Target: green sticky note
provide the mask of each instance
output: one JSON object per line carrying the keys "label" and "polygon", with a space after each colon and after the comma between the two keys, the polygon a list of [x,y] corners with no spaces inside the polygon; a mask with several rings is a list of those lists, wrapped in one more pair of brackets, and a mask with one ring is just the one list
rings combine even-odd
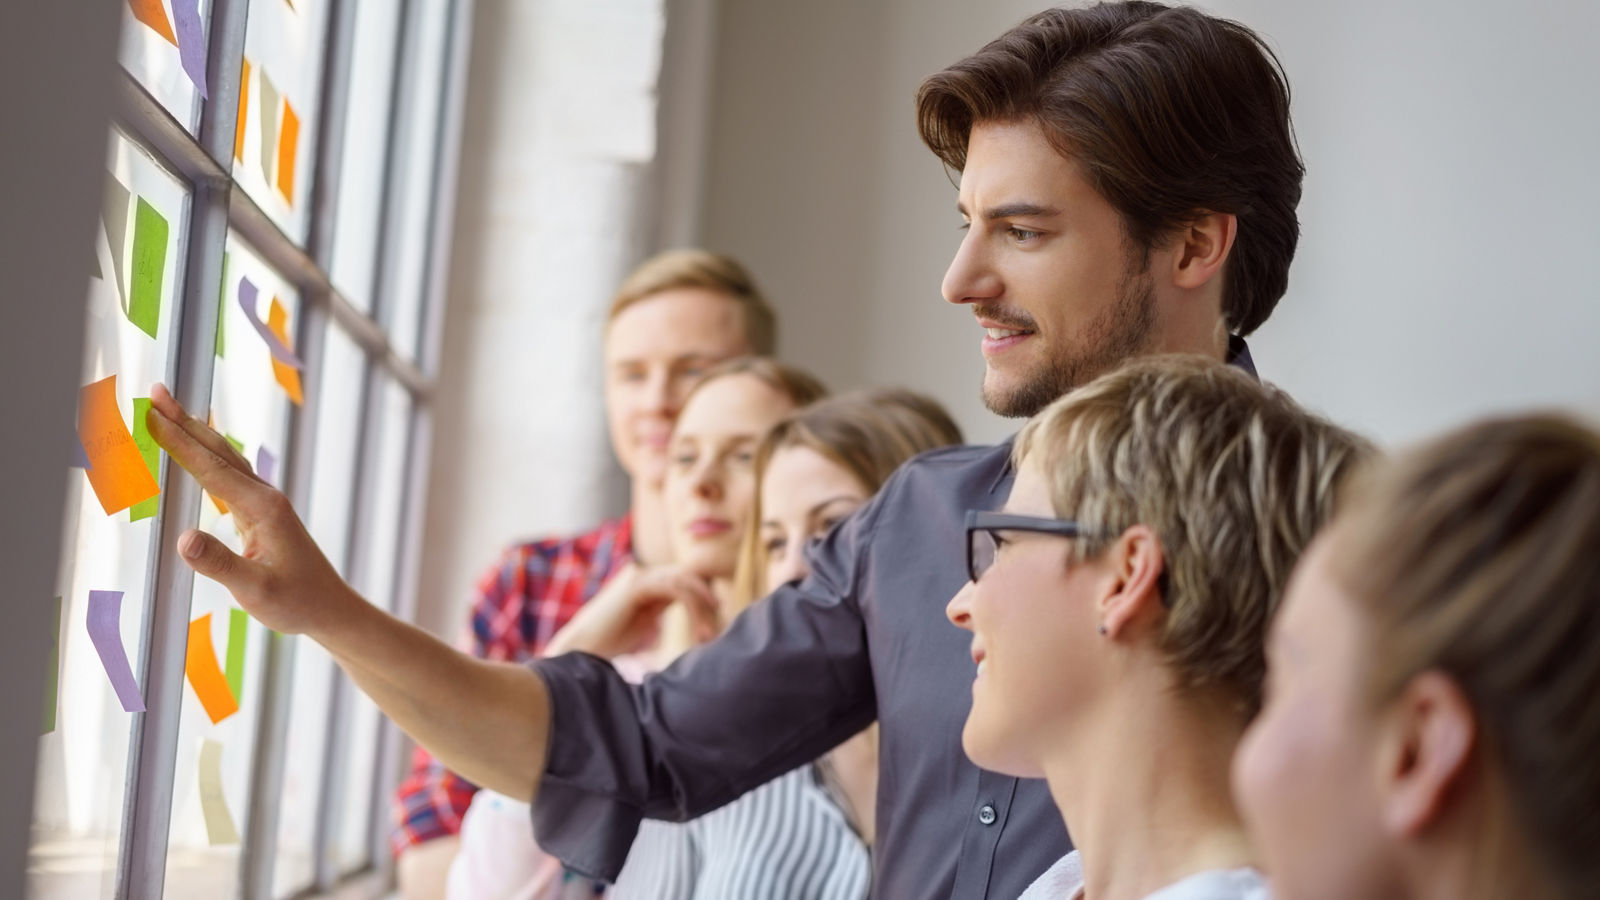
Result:
{"label": "green sticky note", "polygon": [[[160,448],[149,434],[146,422],[146,415],[151,405],[149,398],[134,398],[134,410],[132,436],[138,450],[153,478],[159,479]],[[158,495],[133,505],[130,509],[130,523],[154,517],[157,512],[160,496]]]}
{"label": "green sticky note", "polygon": [[242,691],[245,669],[245,651],[247,636],[248,614],[239,609],[231,609],[229,615],[229,626],[225,668],[226,679],[236,703],[242,703]]}
{"label": "green sticky note", "polygon": [[165,263],[168,249],[169,229],[167,220],[141,196],[138,201],[135,214],[131,280],[127,315],[130,321],[153,339],[157,336]]}
{"label": "green sticky note", "polygon": [[227,441],[233,448],[237,452],[243,455],[244,447],[243,442],[230,434],[224,435],[224,436]]}
{"label": "green sticky note", "polygon": [[225,357],[225,323],[227,316],[228,305],[226,301],[228,279],[231,257],[225,250],[222,268],[223,275],[221,285],[219,289],[216,334],[214,349],[215,355],[220,358]]}
{"label": "green sticky note", "polygon": [[62,598],[58,596],[53,599],[52,631],[50,637],[46,683],[46,692],[41,734],[46,734],[54,731],[56,727],[58,692],[60,625]]}

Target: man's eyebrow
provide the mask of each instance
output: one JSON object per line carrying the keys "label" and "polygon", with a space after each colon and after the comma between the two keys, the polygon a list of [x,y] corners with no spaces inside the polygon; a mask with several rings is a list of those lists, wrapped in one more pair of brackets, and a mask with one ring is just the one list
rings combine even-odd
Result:
{"label": "man's eyebrow", "polygon": [[[1061,214],[1059,209],[1025,201],[1018,201],[989,208],[983,212],[983,219],[994,220],[1015,217],[1049,217]],[[959,214],[970,219],[970,214],[963,203],[958,202],[956,208]]]}

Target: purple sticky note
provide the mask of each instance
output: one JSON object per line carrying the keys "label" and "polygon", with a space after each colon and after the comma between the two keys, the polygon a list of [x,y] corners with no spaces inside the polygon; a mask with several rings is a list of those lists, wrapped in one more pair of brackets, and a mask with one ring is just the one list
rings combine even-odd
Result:
{"label": "purple sticky note", "polygon": [[73,468],[86,469],[91,468],[91,463],[82,444],[81,439],[75,437],[71,439],[71,456],[69,465]]}
{"label": "purple sticky note", "polygon": [[120,615],[123,592],[90,590],[86,615],[86,624],[90,637],[104,668],[125,711],[134,712],[145,711],[146,707],[123,646],[120,628]]}
{"label": "purple sticky note", "polygon": [[206,53],[203,24],[198,8],[199,0],[172,0],[172,10],[181,64],[202,97],[209,99],[206,83],[205,63]]}
{"label": "purple sticky note", "polygon": [[271,354],[276,360],[297,370],[304,369],[304,364],[271,330],[258,316],[256,310],[259,289],[246,277],[241,277],[238,289],[238,301],[250,324],[266,344]]}
{"label": "purple sticky note", "polygon": [[265,481],[275,486],[277,485],[276,476],[276,458],[264,445],[258,448],[255,470],[258,476]]}

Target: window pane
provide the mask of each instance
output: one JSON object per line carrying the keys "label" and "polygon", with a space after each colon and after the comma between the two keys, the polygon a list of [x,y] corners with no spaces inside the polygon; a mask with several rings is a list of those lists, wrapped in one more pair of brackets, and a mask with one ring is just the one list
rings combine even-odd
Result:
{"label": "window pane", "polygon": [[[367,525],[363,561],[355,583],[360,592],[376,605],[394,611],[398,545],[406,477],[407,450],[411,428],[411,397],[402,387],[385,376],[380,376],[376,397],[380,407],[374,452],[368,456],[374,463],[372,501],[362,515]],[[376,706],[358,691],[354,691],[350,737],[343,763],[344,776],[334,858],[341,874],[358,869],[370,861],[373,793],[380,719]]]}
{"label": "window pane", "polygon": [[[296,635],[296,646],[278,839],[272,891],[274,897],[286,897],[311,886],[315,877],[316,814],[323,787],[330,700],[335,669],[331,657],[312,640]],[[348,534],[351,518],[365,357],[355,342],[336,326],[328,327],[321,369],[308,522],[309,532],[342,575],[348,576]]]}
{"label": "window pane", "polygon": [[[211,579],[195,578],[190,605],[189,662],[181,712],[164,896],[179,898],[231,896],[238,890],[240,835],[246,822],[260,708],[267,630],[243,614],[225,589]],[[211,422],[266,480],[280,484],[286,456],[290,409],[300,392],[299,373],[282,359],[292,353],[300,306],[298,294],[234,235],[229,236],[222,289],[222,313],[212,389]],[[199,526],[239,553],[243,546],[226,507],[208,495],[201,503]],[[271,346],[252,320],[261,320],[278,345]],[[209,648],[196,650],[196,641],[211,643]]]}
{"label": "window pane", "polygon": [[450,14],[449,0],[426,0],[415,7],[413,13],[417,18],[415,57],[404,71],[404,89],[409,96],[410,111],[398,140],[404,167],[392,215],[397,216],[400,230],[392,260],[394,278],[388,301],[392,304],[384,316],[393,347],[404,356],[416,357],[428,259],[431,251],[432,202],[436,184],[435,177]]}
{"label": "window pane", "polygon": [[336,211],[337,230],[333,239],[330,277],[343,296],[364,313],[371,313],[377,249],[383,219],[381,205],[390,142],[389,138],[401,4],[387,0],[362,0],[356,7],[349,90]]}
{"label": "window pane", "polygon": [[314,171],[315,132],[320,102],[320,82],[328,5],[326,0],[250,0],[242,75],[239,127],[236,134],[233,176],[246,192],[294,241],[304,243],[307,233],[310,186]]}
{"label": "window pane", "polygon": [[[132,713],[126,710],[110,674],[132,679],[143,671],[156,535],[154,514],[160,498],[127,507],[103,477],[93,484],[86,469],[70,478],[57,589],[61,599],[53,719],[48,714],[41,728],[30,862],[30,896],[37,898],[109,897],[113,893],[124,800]],[[143,426],[135,417],[136,401],[148,397],[151,383],[169,378],[189,213],[188,191],[133,144],[113,133],[109,147],[106,198],[93,252],[84,255],[91,267],[82,384],[102,386],[80,394],[80,421],[98,409],[110,428],[88,430],[88,458],[113,462],[119,452],[146,458]],[[104,665],[87,622],[92,593],[105,591],[92,602],[108,624],[97,632],[111,662]],[[71,440],[62,449],[63,463],[79,455],[84,442]],[[142,684],[125,693],[131,707],[142,708]],[[116,511],[108,514],[99,494],[103,493]]]}
{"label": "window pane", "polygon": [[192,133],[196,133],[200,109],[199,100],[208,90],[206,83],[206,63],[211,0],[132,0],[125,7],[119,54],[122,65],[172,116]]}

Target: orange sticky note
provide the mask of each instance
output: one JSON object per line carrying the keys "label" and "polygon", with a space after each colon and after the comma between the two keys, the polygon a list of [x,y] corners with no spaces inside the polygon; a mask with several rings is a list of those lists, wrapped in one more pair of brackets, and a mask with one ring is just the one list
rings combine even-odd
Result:
{"label": "orange sticky note", "polygon": [[78,421],[78,435],[90,464],[86,474],[96,495],[107,515],[112,515],[159,494],[159,485],[144,462],[143,457],[120,413],[116,391],[116,375],[111,375],[80,390]]}
{"label": "orange sticky note", "polygon": [[294,186],[296,157],[299,123],[298,116],[286,98],[283,104],[283,116],[279,133],[277,169],[277,185],[284,198],[292,207],[294,200]]}
{"label": "orange sticky note", "polygon": [[239,107],[236,123],[236,129],[234,155],[236,161],[243,162],[243,148],[247,117],[251,66],[247,58],[242,60]]}
{"label": "orange sticky note", "polygon": [[151,29],[174,46],[178,46],[178,42],[161,0],[129,0],[129,5],[136,19]]}
{"label": "orange sticky note", "polygon": [[[303,394],[299,373],[295,368],[280,361],[274,356],[272,363],[275,376],[278,382],[296,405],[303,405]],[[287,312],[278,299],[274,297],[271,302],[267,324],[268,328],[284,346],[292,350],[293,346],[287,332]]]}
{"label": "orange sticky note", "polygon": [[218,662],[211,636],[211,614],[207,613],[191,622],[188,637],[186,660],[187,679],[210,719],[215,724],[238,711],[238,703]]}

